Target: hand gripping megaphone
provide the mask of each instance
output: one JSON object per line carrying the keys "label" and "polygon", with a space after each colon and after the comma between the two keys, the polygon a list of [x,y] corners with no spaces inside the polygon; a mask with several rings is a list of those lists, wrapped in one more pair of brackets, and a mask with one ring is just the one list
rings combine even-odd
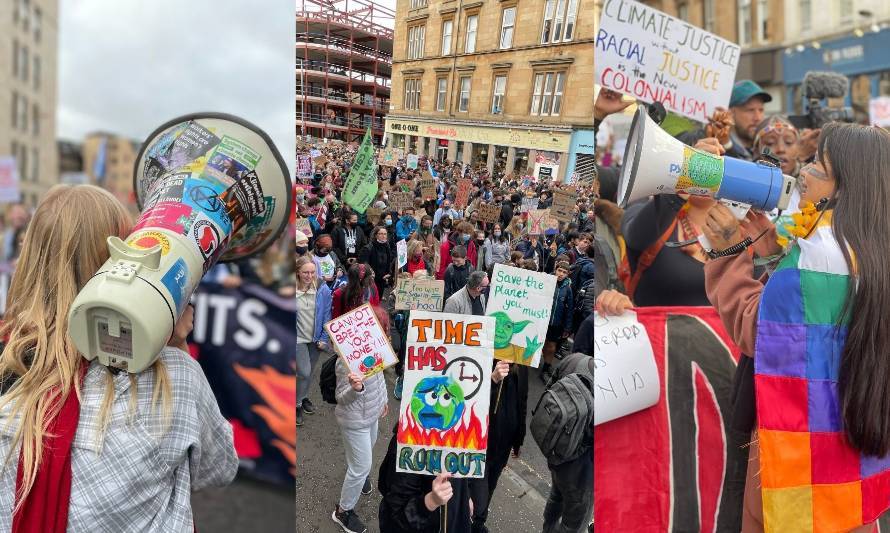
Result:
{"label": "hand gripping megaphone", "polygon": [[136,374],[151,365],[162,351],[200,279],[217,262],[244,258],[264,250],[282,233],[292,208],[291,183],[287,166],[268,135],[251,123],[227,114],[199,113],[171,120],[152,133],[140,149],[133,174],[138,206],[144,209],[126,242],[113,235],[107,239],[110,257],[74,299],[69,316],[69,334],[80,353],[89,359]]}
{"label": "hand gripping megaphone", "polygon": [[640,106],[635,113],[628,137],[619,182],[618,199],[622,207],[633,201],[655,194],[680,193],[709,196],[727,203],[741,218],[750,206],[763,211],[786,208],[796,183],[795,178],[783,174],[780,168],[762,162],[754,163],[730,157],[717,156],[691,147],[682,143],[663,130],[648,116],[644,107]]}

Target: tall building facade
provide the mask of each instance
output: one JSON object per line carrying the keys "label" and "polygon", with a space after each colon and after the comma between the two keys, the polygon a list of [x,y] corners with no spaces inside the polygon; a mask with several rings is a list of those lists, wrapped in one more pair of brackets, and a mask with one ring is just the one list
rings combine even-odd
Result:
{"label": "tall building facade", "polygon": [[397,0],[393,62],[393,93],[386,125],[387,143],[439,160],[460,161],[498,173],[537,174],[566,181],[573,177],[582,179],[593,173],[594,0],[511,0],[466,2],[462,0]]}
{"label": "tall building facade", "polygon": [[57,89],[56,85],[58,6],[58,0],[5,0],[0,3],[0,155],[14,156],[18,165],[22,201],[32,207],[36,205],[41,195],[58,181],[58,156],[56,144],[56,121]]}
{"label": "tall building facade", "polygon": [[394,13],[389,9],[365,0],[299,0],[297,9],[296,28],[297,137],[360,141],[369,127],[376,143],[381,143],[383,135],[383,120],[390,103],[390,79],[392,74],[393,30],[384,24],[392,24]]}
{"label": "tall building facade", "polygon": [[86,175],[89,183],[101,186],[113,194],[125,205],[134,210],[136,205],[134,191],[133,175],[139,143],[133,140],[106,132],[95,132],[87,135],[81,145],[81,158],[83,166],[83,171]]}

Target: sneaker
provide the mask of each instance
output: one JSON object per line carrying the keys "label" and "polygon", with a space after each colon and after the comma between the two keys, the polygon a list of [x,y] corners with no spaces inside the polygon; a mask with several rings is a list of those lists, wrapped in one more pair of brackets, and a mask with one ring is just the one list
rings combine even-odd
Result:
{"label": "sneaker", "polygon": [[397,379],[394,390],[394,396],[396,400],[401,400],[402,396],[403,384],[403,379],[400,375]]}
{"label": "sneaker", "polygon": [[297,427],[302,426],[304,421],[303,414],[303,409],[302,405],[297,407],[296,420],[296,425]]}
{"label": "sneaker", "polygon": [[308,399],[310,398],[305,398],[302,403],[302,408],[305,413],[310,415],[314,414],[316,410],[313,403]]}
{"label": "sneaker", "polygon": [[361,492],[362,494],[367,495],[371,494],[372,490],[372,485],[369,477],[367,478],[366,478],[362,487]]}
{"label": "sneaker", "polygon": [[353,510],[341,511],[338,506],[337,506],[331,516],[332,520],[341,526],[344,532],[349,533],[367,533],[367,528],[365,525]]}

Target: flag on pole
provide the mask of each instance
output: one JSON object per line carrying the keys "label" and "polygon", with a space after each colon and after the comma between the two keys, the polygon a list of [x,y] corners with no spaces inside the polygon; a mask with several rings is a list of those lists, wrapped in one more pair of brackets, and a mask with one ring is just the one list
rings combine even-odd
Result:
{"label": "flag on pole", "polygon": [[428,171],[432,177],[438,179],[439,177],[438,173],[435,171],[431,164],[431,160],[428,160]]}
{"label": "flag on pole", "polygon": [[343,195],[343,201],[359,213],[364,213],[374,200],[378,190],[378,183],[376,175],[377,165],[371,138],[369,127],[357,152],[344,186]]}

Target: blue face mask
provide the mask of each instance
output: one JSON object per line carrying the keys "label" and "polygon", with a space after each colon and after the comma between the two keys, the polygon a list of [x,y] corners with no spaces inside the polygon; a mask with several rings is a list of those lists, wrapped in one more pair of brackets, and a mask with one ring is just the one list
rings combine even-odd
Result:
{"label": "blue face mask", "polygon": [[462,239],[463,243],[467,243],[471,240],[471,236],[469,235],[464,234],[463,236],[462,234]]}
{"label": "blue face mask", "polygon": [[392,224],[392,220],[390,219],[385,220],[385,226],[391,226]]}

